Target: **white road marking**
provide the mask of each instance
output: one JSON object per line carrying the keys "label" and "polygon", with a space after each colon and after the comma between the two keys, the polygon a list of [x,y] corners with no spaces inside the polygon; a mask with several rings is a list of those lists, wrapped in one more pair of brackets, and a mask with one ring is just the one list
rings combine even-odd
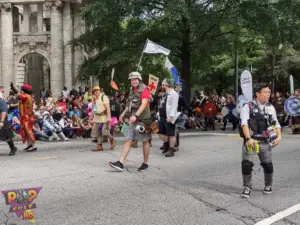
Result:
{"label": "white road marking", "polygon": [[289,215],[293,214],[298,211],[300,210],[300,204],[297,204],[283,211],[279,212],[272,216],[257,223],[254,225],[269,225],[274,223],[284,218],[289,216]]}

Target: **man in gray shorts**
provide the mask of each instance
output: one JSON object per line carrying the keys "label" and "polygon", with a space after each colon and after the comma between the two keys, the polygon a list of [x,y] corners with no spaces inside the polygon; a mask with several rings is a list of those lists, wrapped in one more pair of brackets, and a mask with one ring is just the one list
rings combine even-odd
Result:
{"label": "man in gray shorts", "polygon": [[149,141],[151,138],[151,133],[138,132],[138,126],[147,123],[151,122],[151,114],[149,105],[151,96],[150,92],[147,86],[142,83],[142,78],[140,72],[133,72],[129,74],[129,79],[131,83],[131,91],[130,91],[125,110],[119,118],[120,121],[122,122],[124,118],[128,118],[128,125],[124,133],[125,142],[124,143],[122,153],[119,161],[109,163],[110,166],[120,171],[122,171],[124,167],[123,164],[126,159],[129,152],[131,148],[131,144],[133,140],[139,139],[143,143],[143,147],[144,161],[138,171],[145,171],[148,167],[148,160],[150,152],[150,145]]}

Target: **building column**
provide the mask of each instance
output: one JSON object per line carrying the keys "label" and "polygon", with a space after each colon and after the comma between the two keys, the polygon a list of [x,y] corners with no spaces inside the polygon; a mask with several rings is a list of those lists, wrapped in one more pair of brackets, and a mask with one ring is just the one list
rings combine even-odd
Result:
{"label": "building column", "polygon": [[[75,86],[75,82],[79,67],[83,63],[84,59],[84,57],[82,49],[78,48],[74,50],[74,73],[73,82],[73,86]],[[81,17],[77,8],[75,8],[74,11],[74,38],[78,38],[82,33],[82,21]],[[76,84],[77,87],[81,86],[79,85],[81,84]]]}
{"label": "building column", "polygon": [[37,5],[37,22],[38,32],[43,32],[43,5],[44,4],[40,3],[38,4]]}
{"label": "building column", "polygon": [[29,33],[30,31],[30,20],[29,16],[30,12],[30,9],[28,4],[24,4],[26,5],[23,5],[23,32]]}
{"label": "building column", "polygon": [[64,45],[64,86],[68,88],[68,90],[72,90],[73,72],[73,56],[72,47],[73,46],[69,45],[69,41],[73,40],[73,24],[71,7],[70,3],[66,3],[64,4],[63,13],[63,25]]}
{"label": "building column", "polygon": [[2,3],[1,5],[0,3],[1,17],[1,57],[2,67],[1,65],[2,73],[2,84],[5,88],[5,95],[7,96],[9,92],[10,83],[15,80],[14,79],[14,61],[13,40],[13,26],[12,9],[12,5],[9,3]]}
{"label": "building column", "polygon": [[57,97],[60,96],[63,88],[64,80],[64,61],[63,36],[63,32],[62,9],[62,2],[60,1],[51,2],[51,58],[51,69],[50,82],[52,94]]}

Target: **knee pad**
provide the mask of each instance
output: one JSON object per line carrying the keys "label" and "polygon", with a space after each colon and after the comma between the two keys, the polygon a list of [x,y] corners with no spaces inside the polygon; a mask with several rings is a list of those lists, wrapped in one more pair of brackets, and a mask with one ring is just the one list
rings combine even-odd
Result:
{"label": "knee pad", "polygon": [[261,163],[261,165],[264,169],[265,173],[271,174],[271,172],[272,174],[274,170],[273,169],[273,163],[271,162],[267,163]]}
{"label": "knee pad", "polygon": [[242,174],[245,175],[250,175],[252,171],[252,169],[254,165],[254,163],[248,160],[243,160],[242,163]]}

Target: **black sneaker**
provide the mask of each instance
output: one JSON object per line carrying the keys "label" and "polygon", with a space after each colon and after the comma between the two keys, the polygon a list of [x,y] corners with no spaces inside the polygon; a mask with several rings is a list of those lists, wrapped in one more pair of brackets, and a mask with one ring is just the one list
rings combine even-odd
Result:
{"label": "black sneaker", "polygon": [[244,187],[243,193],[240,195],[244,198],[249,198],[250,196],[252,191],[251,188],[247,187]]}
{"label": "black sneaker", "polygon": [[141,172],[146,170],[147,168],[148,170],[148,164],[143,163],[139,169],[138,167],[138,171],[142,171]]}
{"label": "black sneaker", "polygon": [[263,192],[266,194],[272,194],[272,187],[271,186],[267,186],[265,187]]}
{"label": "black sneaker", "polygon": [[122,171],[124,167],[122,163],[119,161],[116,162],[112,163],[114,162],[109,162],[109,165],[113,168],[118,169],[116,170]]}

